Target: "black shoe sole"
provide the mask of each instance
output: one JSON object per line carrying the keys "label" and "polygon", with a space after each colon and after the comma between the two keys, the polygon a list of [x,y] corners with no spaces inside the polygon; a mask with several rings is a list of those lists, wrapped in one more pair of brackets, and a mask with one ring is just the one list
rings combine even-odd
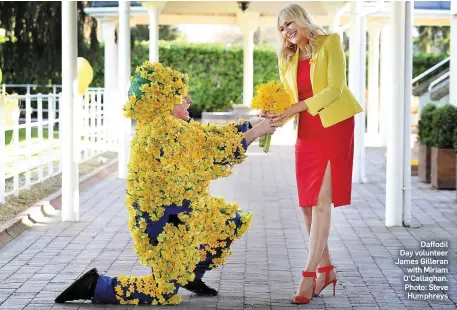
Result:
{"label": "black shoe sole", "polygon": [[203,297],[214,297],[218,295],[218,292],[212,293],[205,293],[197,292],[193,290],[188,289],[184,287],[182,287],[189,291],[198,296]]}
{"label": "black shoe sole", "polygon": [[181,288],[183,288],[189,291],[198,296],[211,297],[217,296],[218,295],[218,291],[215,290],[210,288],[208,288],[214,291],[206,292],[202,291],[198,291],[198,290],[194,288],[189,288],[184,286]]}
{"label": "black shoe sole", "polygon": [[98,270],[94,268],[87,272],[75,281],[66,289],[55,299],[55,303],[65,303],[66,301],[79,300],[77,299],[69,299],[71,295],[71,293],[74,289],[76,287],[80,284],[80,282],[84,280],[87,276],[91,276],[93,274],[99,275]]}

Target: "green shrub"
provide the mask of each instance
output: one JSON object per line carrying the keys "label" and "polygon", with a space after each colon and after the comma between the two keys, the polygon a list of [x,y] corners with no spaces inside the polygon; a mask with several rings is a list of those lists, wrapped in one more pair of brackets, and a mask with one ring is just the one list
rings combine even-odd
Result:
{"label": "green shrub", "polygon": [[454,140],[454,132],[457,127],[457,109],[454,105],[447,104],[443,106],[438,108],[433,112],[432,131],[431,138],[432,136],[432,146],[439,148],[452,148]]}
{"label": "green shrub", "polygon": [[278,59],[275,51],[275,47],[270,46],[266,45],[257,46],[254,51],[254,85],[268,82],[272,80],[279,82],[280,78],[277,63],[278,63]]}
{"label": "green shrub", "polygon": [[[230,110],[233,104],[241,104],[243,99],[243,53],[242,46],[236,46],[228,47],[216,44],[191,44],[164,42],[160,42],[159,51],[159,61],[165,65],[189,74],[190,81],[189,93],[192,98],[191,113],[192,117],[198,117],[203,110],[209,112]],[[265,46],[258,46],[254,52],[254,85],[272,80],[279,81],[277,58],[273,47]],[[132,51],[131,72],[144,61],[148,59],[149,47],[147,43],[137,43]],[[103,60],[94,67],[94,81],[90,86],[103,87]]]}
{"label": "green shrub", "polygon": [[454,138],[453,145],[456,152],[457,154],[457,127],[454,131]]}
{"label": "green shrub", "polygon": [[192,98],[194,104],[193,111],[199,112],[204,111],[220,111],[229,110],[233,104],[241,103],[242,99],[243,81],[243,52],[241,47],[226,48],[219,45],[209,45],[167,44],[161,45],[159,53],[160,62],[167,66],[170,66],[179,71],[188,73],[190,78],[190,84],[189,93]]}
{"label": "green shrub", "polygon": [[[421,52],[418,52],[413,54],[413,78],[424,72],[429,69],[436,64],[448,57],[449,55],[444,53],[442,54],[433,54]],[[448,66],[442,66],[442,67],[438,69],[433,73],[436,74],[448,68]]]}
{"label": "green shrub", "polygon": [[422,144],[430,147],[432,142],[431,135],[433,116],[434,111],[436,110],[436,106],[434,104],[428,103],[430,104],[425,105],[420,114],[420,119],[418,123],[418,134],[419,140]]}
{"label": "green shrub", "polygon": [[[190,77],[190,94],[193,100],[190,113],[195,117],[203,111],[220,111],[229,110],[233,104],[241,104],[243,91],[243,50],[241,45],[226,46],[219,44],[192,44],[161,41],[159,45],[159,60],[166,65],[172,66],[176,69],[188,73]],[[254,86],[272,80],[279,81],[276,52],[276,46],[262,45],[256,45],[254,52]],[[416,53],[414,57],[413,63],[414,77],[446,57],[448,55],[433,55]],[[149,47],[148,42],[140,42],[136,41],[131,52],[132,65],[131,72],[145,60],[149,58]],[[97,61],[94,65],[94,78],[91,87],[103,87],[104,81],[104,47],[101,43]],[[347,71],[349,67],[348,52],[346,54]],[[366,69],[368,73],[368,63]]]}

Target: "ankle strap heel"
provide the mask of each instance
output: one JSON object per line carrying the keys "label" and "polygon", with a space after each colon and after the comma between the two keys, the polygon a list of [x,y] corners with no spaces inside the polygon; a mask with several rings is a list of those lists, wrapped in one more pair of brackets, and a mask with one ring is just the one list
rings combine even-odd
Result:
{"label": "ankle strap heel", "polygon": [[316,272],[308,272],[303,270],[302,273],[302,277],[312,277],[316,278],[317,274]]}
{"label": "ankle strap heel", "polygon": [[[305,296],[296,295],[291,302],[293,304],[306,304],[310,302],[312,297],[310,298],[309,298]],[[311,272],[302,270],[302,277],[310,277],[314,278],[313,291],[313,295],[316,284],[316,280],[317,274],[316,272]]]}
{"label": "ankle strap heel", "polygon": [[333,284],[333,297],[336,293],[336,287],[337,279],[331,280],[330,279],[330,271],[334,270],[334,265],[329,265],[327,266],[321,267],[317,269],[317,273],[326,273],[325,283],[323,288],[322,289],[319,293],[315,292],[313,292],[313,297],[315,297],[319,295],[328,285]]}

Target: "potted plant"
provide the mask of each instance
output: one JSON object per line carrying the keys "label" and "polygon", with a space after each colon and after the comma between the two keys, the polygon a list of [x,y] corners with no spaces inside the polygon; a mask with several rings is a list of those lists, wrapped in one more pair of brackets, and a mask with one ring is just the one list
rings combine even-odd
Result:
{"label": "potted plant", "polygon": [[420,114],[420,119],[418,123],[419,154],[418,173],[420,181],[426,183],[431,183],[431,172],[430,168],[431,160],[431,141],[432,143],[431,134],[433,116],[433,112],[436,110],[436,106],[430,103],[425,105]]}
{"label": "potted plant", "polygon": [[433,114],[431,137],[432,138],[431,161],[431,183],[434,188],[441,189],[456,189],[456,155],[453,147],[454,137],[454,132],[457,127],[457,107],[447,104],[436,109]]}

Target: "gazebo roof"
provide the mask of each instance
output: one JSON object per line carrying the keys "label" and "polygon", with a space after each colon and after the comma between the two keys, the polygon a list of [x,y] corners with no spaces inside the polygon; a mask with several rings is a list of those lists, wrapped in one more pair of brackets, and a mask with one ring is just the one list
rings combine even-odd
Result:
{"label": "gazebo roof", "polygon": [[[425,10],[450,10],[451,1],[414,1],[414,9]],[[92,1],[90,7],[118,7],[118,1]],[[137,1],[131,1],[131,7],[136,7],[141,6],[141,3]],[[365,1],[368,3],[370,2],[375,3],[378,1]],[[252,5],[257,1],[251,1]]]}
{"label": "gazebo roof", "polygon": [[[243,12],[240,7],[240,1],[155,1],[149,2],[131,1],[131,25],[142,24],[149,24],[149,17],[146,6],[161,4],[162,8],[159,19],[159,24],[238,24],[237,16]],[[290,3],[299,4],[306,8],[317,22],[322,25],[331,25],[332,17],[337,10],[351,1],[249,1],[246,11],[259,13],[260,19],[260,24],[274,24],[277,12],[283,7]],[[450,9],[450,1],[414,1],[414,25],[449,25]],[[85,10],[89,15],[100,18],[110,17],[117,18],[118,12],[118,1],[94,1]],[[381,10],[373,12],[382,1],[363,1],[363,8],[372,12],[367,18],[367,22],[381,23],[386,22],[390,15],[390,1],[385,1]],[[341,19],[342,24],[349,24],[349,14],[347,9]]]}
{"label": "gazebo roof", "polygon": [[[240,7],[238,1],[169,1],[163,2],[163,8],[160,15],[159,24],[237,24],[237,16],[243,12]],[[260,14],[260,24],[270,24],[278,11],[283,7],[291,3],[296,3],[305,7],[316,20],[321,23],[331,15],[333,14],[335,10],[345,5],[347,1],[297,1],[250,1],[246,12],[256,12]],[[118,11],[117,12],[118,1],[93,1],[91,6],[85,9],[88,14],[95,17],[117,17]],[[154,2],[146,2],[145,6],[138,2],[131,2],[131,24],[149,24],[149,17],[147,13],[146,5],[154,5]]]}
{"label": "gazebo roof", "polygon": [[[118,1],[91,1],[90,3],[90,7],[105,7],[103,8],[110,7],[118,7]],[[131,7],[141,6],[141,4],[139,2],[135,1],[131,1]]]}

